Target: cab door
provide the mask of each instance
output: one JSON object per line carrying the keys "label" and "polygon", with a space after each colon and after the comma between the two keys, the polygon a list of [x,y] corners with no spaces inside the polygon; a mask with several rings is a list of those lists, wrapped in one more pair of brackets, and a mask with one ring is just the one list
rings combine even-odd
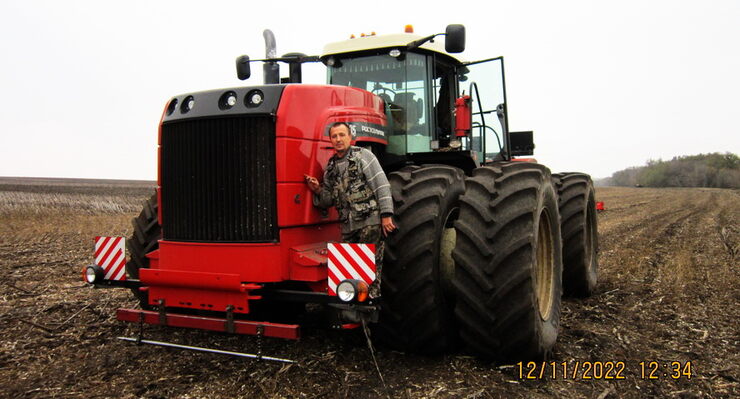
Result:
{"label": "cab door", "polygon": [[463,95],[470,95],[472,102],[472,125],[471,140],[465,146],[475,154],[478,162],[483,163],[509,159],[508,124],[506,113],[506,97],[503,56],[466,63],[459,68],[459,87]]}

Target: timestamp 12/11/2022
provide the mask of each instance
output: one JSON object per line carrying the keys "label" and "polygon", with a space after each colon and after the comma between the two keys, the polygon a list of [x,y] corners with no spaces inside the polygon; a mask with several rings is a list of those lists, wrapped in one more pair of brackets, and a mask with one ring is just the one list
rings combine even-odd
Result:
{"label": "timestamp 12/11/2022", "polygon": [[[666,362],[654,361],[629,362],[623,361],[561,361],[537,362],[517,362],[518,379],[523,380],[562,379],[581,380],[626,380],[627,376],[635,374],[640,378],[645,380],[672,379],[676,380],[680,379],[691,380],[693,372],[691,361],[670,361]],[[631,365],[636,366],[633,373],[627,373]]]}

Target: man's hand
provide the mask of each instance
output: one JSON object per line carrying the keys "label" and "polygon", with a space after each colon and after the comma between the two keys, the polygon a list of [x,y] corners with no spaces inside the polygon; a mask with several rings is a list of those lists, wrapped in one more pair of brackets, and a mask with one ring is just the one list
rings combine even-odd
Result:
{"label": "man's hand", "polygon": [[316,194],[318,194],[321,192],[321,188],[320,184],[316,178],[312,176],[306,175],[304,173],[304,179],[310,190]]}
{"label": "man's hand", "polygon": [[383,231],[383,235],[386,236],[390,233],[394,231],[396,228],[395,224],[393,222],[392,217],[382,217],[381,219],[381,223]]}

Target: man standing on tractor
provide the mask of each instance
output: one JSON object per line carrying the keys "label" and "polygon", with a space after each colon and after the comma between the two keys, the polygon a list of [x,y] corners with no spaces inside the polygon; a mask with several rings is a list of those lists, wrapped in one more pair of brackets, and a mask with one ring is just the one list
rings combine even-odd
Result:
{"label": "man standing on tractor", "polygon": [[392,219],[393,213],[393,205],[389,182],[378,161],[370,150],[350,145],[352,137],[348,123],[338,122],[333,124],[329,130],[330,139],[336,154],[329,160],[321,183],[313,176],[305,175],[305,180],[309,188],[314,194],[314,205],[325,209],[333,205],[337,208],[341,224],[342,242],[374,244],[376,261],[376,279],[370,287],[369,295],[374,298],[379,296],[384,243],[382,238],[396,229]]}

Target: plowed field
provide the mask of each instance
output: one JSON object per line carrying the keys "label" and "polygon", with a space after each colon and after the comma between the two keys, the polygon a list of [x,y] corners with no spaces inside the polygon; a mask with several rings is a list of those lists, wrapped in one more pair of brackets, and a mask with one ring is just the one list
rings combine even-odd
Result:
{"label": "plowed field", "polygon": [[[114,320],[115,308],[137,306],[127,290],[91,289],[80,281],[81,266],[90,263],[93,235],[130,235],[130,220],[152,191],[148,183],[0,179],[0,184],[0,398],[96,398],[110,397],[179,398],[287,397],[306,398],[394,397],[524,398],[629,398],[652,397],[702,398],[740,397],[740,245],[740,192],[727,190],[691,189],[597,188],[597,200],[605,202],[607,210],[598,215],[600,244],[600,281],[595,295],[585,299],[565,298],[560,337],[552,360],[559,367],[554,378],[548,364],[540,377],[541,363],[528,379],[521,379],[519,366],[484,362],[461,352],[435,357],[408,355],[377,346],[375,355],[385,384],[381,381],[361,331],[334,331],[308,327],[299,342],[265,339],[264,354],[298,360],[290,365],[131,344],[116,340],[117,336],[136,336],[138,328]],[[236,351],[255,352],[256,338],[149,326],[145,331],[146,338]],[[585,371],[588,364],[603,366],[610,362],[620,368],[623,379],[607,379],[607,372]],[[682,366],[673,380],[672,361]],[[525,378],[529,369],[522,365]]]}

